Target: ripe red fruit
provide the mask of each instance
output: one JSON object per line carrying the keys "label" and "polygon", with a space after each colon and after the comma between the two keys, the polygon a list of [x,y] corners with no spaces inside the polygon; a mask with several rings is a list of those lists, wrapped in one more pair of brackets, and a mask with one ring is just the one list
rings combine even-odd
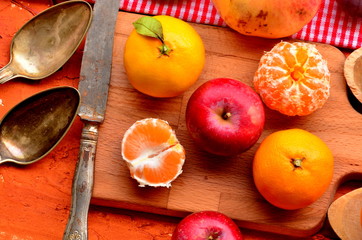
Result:
{"label": "ripe red fruit", "polygon": [[240,230],[233,220],[224,214],[216,211],[201,211],[189,215],[182,220],[177,226],[172,236],[172,240],[242,240],[243,238],[242,234]]}
{"label": "ripe red fruit", "polygon": [[213,0],[214,5],[228,26],[241,33],[247,35],[269,38],[281,38],[289,36],[297,32],[310,22],[320,8],[322,0],[256,0],[252,1],[248,0],[235,0],[231,1],[219,0]]}
{"label": "ripe red fruit", "polygon": [[188,102],[186,112],[186,124],[190,134],[198,146],[206,151],[217,155],[226,156],[237,155],[247,150],[257,142],[263,130],[265,119],[264,106],[258,94],[249,86],[237,80],[225,78],[217,78],[209,81],[200,86],[192,95]]}
{"label": "ripe red fruit", "polygon": [[358,17],[362,17],[362,0],[337,0],[337,3],[344,9],[346,13],[352,16]]}

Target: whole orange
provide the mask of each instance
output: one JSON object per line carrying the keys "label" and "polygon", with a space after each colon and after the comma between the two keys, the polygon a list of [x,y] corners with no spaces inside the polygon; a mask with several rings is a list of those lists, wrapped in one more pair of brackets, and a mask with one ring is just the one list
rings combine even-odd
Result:
{"label": "whole orange", "polygon": [[135,30],[132,31],[126,42],[124,53],[124,65],[128,79],[135,89],[145,94],[155,97],[173,97],[181,94],[197,81],[203,69],[205,62],[205,50],[203,42],[201,38],[194,28],[188,23],[179,19],[169,16],[153,16],[161,23],[163,32],[164,43],[169,50],[167,53],[161,53],[162,42],[157,38],[141,35]]}
{"label": "whole orange", "polygon": [[332,179],[334,162],[332,153],[324,141],[317,136],[307,131],[300,129],[289,129],[275,132],[266,137],[258,148],[254,157],[253,166],[253,175],[255,184],[258,190],[264,198],[272,204],[280,208],[291,210],[303,208],[311,204],[321,197],[329,186]]}

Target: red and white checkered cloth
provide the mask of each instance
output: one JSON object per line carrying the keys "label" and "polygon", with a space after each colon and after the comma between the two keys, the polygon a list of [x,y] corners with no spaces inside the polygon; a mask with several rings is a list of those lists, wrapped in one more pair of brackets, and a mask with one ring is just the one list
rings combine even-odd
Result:
{"label": "red and white checkered cloth", "polygon": [[[335,0],[325,0],[322,4],[321,8],[311,22],[298,32],[291,36],[292,38],[309,41],[325,43],[344,48],[356,49],[362,46],[362,17],[352,17],[347,14]],[[212,0],[120,0],[120,9],[125,11],[153,15],[170,15],[184,20],[190,22],[200,23],[221,26],[227,26],[224,22],[213,5]]]}

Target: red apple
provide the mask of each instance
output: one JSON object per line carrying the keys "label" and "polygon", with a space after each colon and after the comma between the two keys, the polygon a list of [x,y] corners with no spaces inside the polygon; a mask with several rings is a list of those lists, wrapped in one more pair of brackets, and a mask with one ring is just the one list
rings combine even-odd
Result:
{"label": "red apple", "polygon": [[214,211],[201,211],[189,215],[182,220],[177,226],[172,235],[172,240],[242,240],[243,238],[240,230],[233,220],[224,214]]}
{"label": "red apple", "polygon": [[188,102],[186,112],[186,124],[190,134],[198,146],[210,153],[223,156],[237,155],[247,150],[256,143],[263,131],[265,120],[264,106],[258,94],[249,86],[237,80],[225,78],[217,78],[204,83],[193,93]]}

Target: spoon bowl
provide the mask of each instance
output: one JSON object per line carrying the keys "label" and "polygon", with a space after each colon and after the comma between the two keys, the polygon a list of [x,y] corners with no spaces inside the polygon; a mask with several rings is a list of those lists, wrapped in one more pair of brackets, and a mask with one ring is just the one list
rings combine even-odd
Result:
{"label": "spoon bowl", "polygon": [[362,103],[362,48],[359,48],[351,53],[347,58],[344,65],[344,73],[347,83],[353,94],[360,103]]}
{"label": "spoon bowl", "polygon": [[361,239],[362,235],[362,188],[358,188],[342,196],[336,200],[332,203],[328,210],[328,218],[332,228],[339,237],[344,240],[354,240]]}
{"label": "spoon bowl", "polygon": [[9,162],[25,165],[38,161],[50,152],[60,141],[66,133],[75,119],[80,103],[80,94],[78,90],[72,87],[65,86],[52,88],[38,93],[26,99],[15,106],[6,114],[0,123],[0,163]]}
{"label": "spoon bowl", "polygon": [[92,9],[89,3],[82,1],[71,1],[58,4],[51,7],[35,16],[19,29],[12,40],[10,50],[10,62],[0,70],[0,83],[4,83],[16,77],[22,77],[33,80],[38,80],[46,77],[52,74],[64,65],[78,48],[87,32],[91,22],[92,16]]}

